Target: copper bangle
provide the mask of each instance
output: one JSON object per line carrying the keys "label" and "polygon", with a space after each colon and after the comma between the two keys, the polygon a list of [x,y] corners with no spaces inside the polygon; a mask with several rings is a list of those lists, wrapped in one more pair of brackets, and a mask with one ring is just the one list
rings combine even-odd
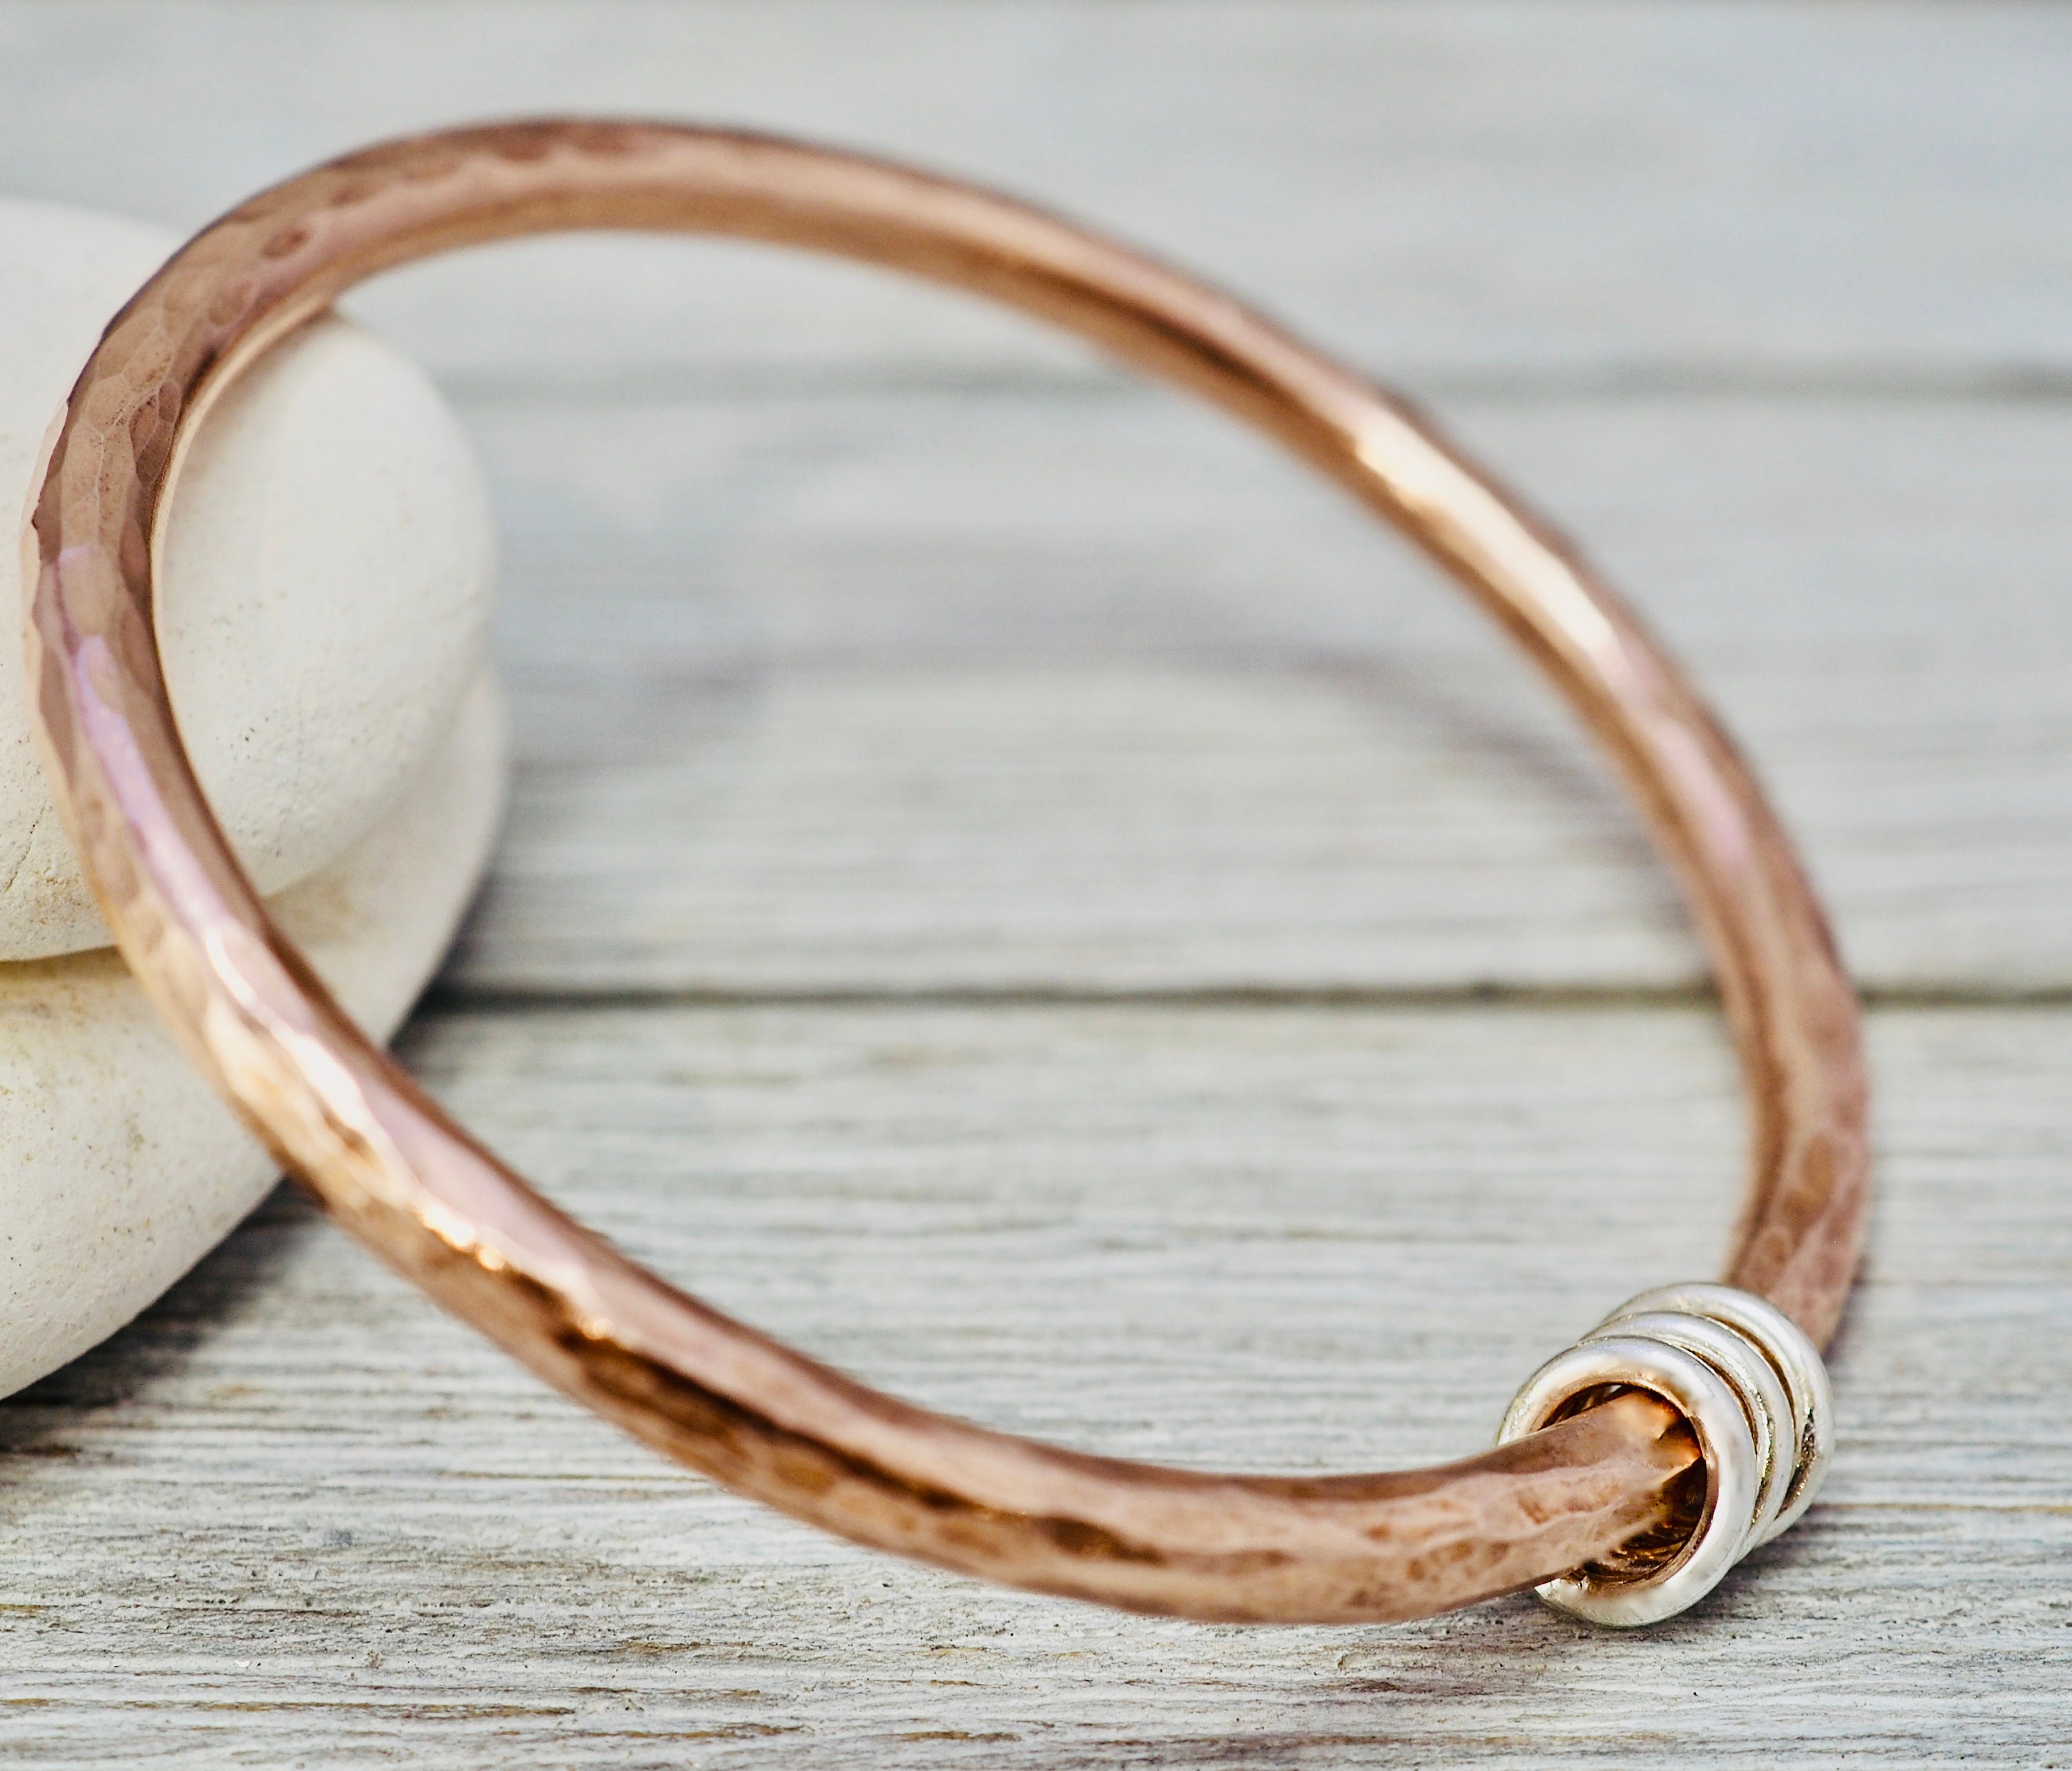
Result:
{"label": "copper bangle", "polygon": [[1688,1535],[1699,1445],[1681,1416],[1642,1386],[1461,1462],[1427,1470],[1297,1479],[1188,1473],[1066,1452],[928,1412],[866,1388],[673,1289],[548,1203],[452,1121],[350,1023],[264,909],[220,833],[183,751],[154,632],[154,559],[183,450],[212,399],[265,350],[372,272],[467,243],[574,228],[622,228],[739,236],[839,253],[985,294],[1051,322],[1256,425],[1411,536],[1502,622],[1577,706],[1642,803],[1707,940],[1745,1070],[1753,1124],[1751,1173],[1725,1276],[1826,1341],[1850,1288],[1867,1213],[1866,1091],[1856,1003],[1794,852],[1748,770],[1680,673],[1572,549],[1406,406],[1226,296],[1106,239],[1005,198],[875,161],[753,135],[649,124],[559,120],[463,129],[372,147],[280,184],[204,229],[112,322],[55,426],[29,520],[32,703],[56,799],[122,953],[191,1058],[278,1156],[355,1235],[544,1378],[646,1442],[739,1492],[861,1543],[1013,1584],[1147,1612],[1256,1621],[1405,1620],[1594,1567],[1617,1572],[1624,1547]]}

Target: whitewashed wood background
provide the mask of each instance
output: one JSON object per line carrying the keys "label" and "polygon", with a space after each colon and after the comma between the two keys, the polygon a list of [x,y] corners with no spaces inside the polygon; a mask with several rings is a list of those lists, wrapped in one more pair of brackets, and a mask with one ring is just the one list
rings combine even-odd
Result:
{"label": "whitewashed wood background", "polygon": [[[31,1765],[966,1766],[2072,1764],[2072,13],[2059,6],[1111,2],[0,3],[0,173],[8,189],[190,225],[294,167],[376,134],[485,115],[585,108],[741,121],[849,141],[990,178],[1150,241],[1413,389],[1589,545],[1697,668],[1802,835],[1873,1006],[1881,1198],[1870,1267],[1836,1352],[1843,1448],[1823,1505],[1696,1613],[1643,1636],[1600,1634],[1519,1599],[1409,1628],[1245,1632],[1112,1617],[870,1558],[715,1492],[566,1407],[383,1273],[285,1192],[131,1331],[0,1409],[0,1758]],[[575,1209],[710,1298],[878,1383],[1008,1427],[1178,1462],[1305,1470],[1435,1459],[1482,1444],[1519,1378],[1632,1288],[1710,1269],[1729,1221],[1741,1144],[1736,1083],[1689,933],[1618,795],[1521,669],[1396,546],[1244,438],[996,316],[865,274],[717,246],[586,240],[508,249],[397,277],[355,305],[433,366],[473,424],[499,489],[508,548],[502,639],[522,746],[515,812],[480,912],[403,1050],[441,1094]]]}

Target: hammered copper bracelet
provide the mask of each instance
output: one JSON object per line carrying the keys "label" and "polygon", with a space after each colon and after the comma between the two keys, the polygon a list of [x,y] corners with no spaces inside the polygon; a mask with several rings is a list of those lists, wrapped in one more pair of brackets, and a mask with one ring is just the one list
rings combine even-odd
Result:
{"label": "hammered copper bracelet", "polygon": [[[1826,1453],[1826,1389],[1819,1357],[1851,1286],[1869,1200],[1858,1007],[1794,853],[1748,770],[1676,668],[1572,550],[1404,405],[1223,295],[1108,240],[1004,198],[871,160],[746,134],[617,121],[551,121],[461,130],[371,148],[279,185],[204,230],[110,324],[54,429],[29,523],[32,703],[58,803],[121,950],[193,1061],[335,1218],[401,1272],[569,1395],[722,1484],[860,1543],[1036,1590],[1202,1620],[1406,1620],[1534,1584],[1556,1603],[1611,1623],[1643,1622],[1683,1608],[1806,1505]],[[1744,1067],[1753,1120],[1751,1174],[1725,1284],[1643,1296],[1528,1383],[1494,1449],[1436,1469],[1309,1478],[1198,1474],[1066,1452],[935,1415],[870,1390],[672,1288],[543,1200],[450,1120],[350,1024],[253,894],[192,776],[170,705],[154,629],[153,562],[181,454],[207,406],[257,356],[369,273],[467,243],[582,227],[737,236],[842,254],[983,294],[1054,323],[1256,425],[1413,538],[1507,627],[1587,719],[1642,803],[1708,941]]]}

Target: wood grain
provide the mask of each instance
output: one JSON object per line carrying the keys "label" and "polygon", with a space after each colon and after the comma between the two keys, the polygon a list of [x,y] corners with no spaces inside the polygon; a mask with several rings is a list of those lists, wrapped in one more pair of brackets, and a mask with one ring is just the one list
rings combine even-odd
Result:
{"label": "wood grain", "polygon": [[[1608,1638],[1518,1600],[1404,1629],[1251,1632],[1166,1625],[999,1592],[849,1551],[676,1473],[541,1390],[283,1197],[123,1339],[6,1407],[0,1510],[13,1551],[0,1580],[0,1731],[37,1762],[323,1762],[988,1765],[1529,1763],[1635,1757],[1717,1765],[1944,1762],[1954,1740],[1993,1762],[2048,1763],[2060,1740],[2069,1361],[2067,1029],[2054,1010],[1887,1012],[1873,1042],[1885,1086],[1885,1196],[1873,1266],[1836,1356],[1842,1450],[1823,1504],[1699,1613],[1638,1638]],[[1000,1424],[1137,1455],[1298,1470],[1437,1455],[1481,1441],[1521,1370],[1639,1282],[1707,1268],[1730,1216],[1739,1116],[1725,1041],[1702,1009],[1001,1008],[449,1013],[423,1018],[405,1049],[447,1099],[638,1254],[872,1379]]]}
{"label": "wood grain", "polygon": [[[1356,511],[1207,413],[1119,386],[476,407],[512,551],[503,651],[520,714],[521,787],[503,861],[454,976],[500,991],[1688,989],[1702,959],[1618,790],[1539,684],[1445,586]],[[2060,584],[2072,539],[2072,405],[1766,397],[1455,402],[1445,417],[1589,546],[1692,664],[1767,777],[1804,846],[1858,975],[1877,993],[2039,992],[2072,988],[2072,604]]]}
{"label": "wood grain", "polygon": [[[1883,1194],[1868,1272],[1836,1356],[1844,1450],[1824,1505],[1692,1618],[1618,1640],[1515,1600],[1404,1629],[1241,1633],[1102,1616],[863,1557],[680,1476],[554,1400],[281,1196],[137,1329],[0,1410],[0,1752],[23,1764],[1254,1765],[2063,1763],[2072,1033],[2067,610],[2072,14],[2046,6],[1203,3],[742,4],[0,0],[0,156],[11,189],[192,225],[290,167],[397,129],[569,105],[709,116],[849,139],[989,176],[1153,241],[1420,392],[1600,556],[1691,661],[1753,750],[1812,858],[1857,968],[1888,1001],[1979,1000],[1875,1015]],[[1293,1469],[1437,1456],[1480,1442],[1523,1370],[1631,1288],[1708,1267],[1726,1231],[1740,1123],[1723,1037],[1691,993],[1696,951],[1610,785],[1502,651],[1368,526],[1207,417],[1143,395],[985,312],[858,273],[745,253],[604,240],[488,254],[372,290],[364,309],[458,393],[500,484],[524,768],[503,864],[443,997],[405,1049],[464,1114],[639,1254],[866,1376],[995,1423],[1135,1454]],[[1445,1006],[1271,1005],[1249,992],[1444,998]],[[1014,994],[1215,999],[1043,1007]]]}
{"label": "wood grain", "polygon": [[[0,14],[8,103],[0,109],[0,153],[15,188],[197,227],[264,180],[384,135],[473,118],[586,109],[792,129],[988,177],[1109,225],[1267,300],[1343,352],[1398,375],[1484,381],[2065,388],[2072,356],[2062,194],[2072,179],[2072,19],[2053,6],[1697,2],[1638,10],[1616,0],[1367,5],[1333,0],[1007,0],[978,6],[935,0],[443,1],[403,16],[384,0],[326,0],[255,9],[243,0],[13,0]],[[865,373],[1057,360],[989,315],[882,281],[730,253],[609,242],[587,253],[555,245],[427,272],[366,309],[404,344],[450,375],[650,386],[656,375],[806,364]],[[172,92],[186,113],[235,125],[168,128],[140,94]]]}

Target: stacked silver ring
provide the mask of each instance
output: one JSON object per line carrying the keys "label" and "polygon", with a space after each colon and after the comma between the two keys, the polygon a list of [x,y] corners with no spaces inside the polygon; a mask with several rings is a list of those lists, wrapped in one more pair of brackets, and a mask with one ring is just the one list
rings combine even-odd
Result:
{"label": "stacked silver ring", "polygon": [[1819,1351],[1794,1322],[1762,1298],[1724,1284],[1694,1284],[1653,1289],[1627,1301],[1581,1342],[1549,1361],[1526,1383],[1507,1411],[1497,1440],[1504,1444],[1547,1425],[1583,1393],[1615,1385],[1646,1391],[1678,1411],[1694,1429],[1704,1459],[1707,1491],[1700,1522],[1681,1551],[1660,1567],[1630,1576],[1580,1572],[1544,1584],[1536,1589],[1548,1603],[1591,1621],[1620,1627],[1651,1624],[1682,1611],[1710,1591],[1747,1551],[1781,1533],[1803,1514],[1824,1476],[1832,1449],[1832,1391]]}

